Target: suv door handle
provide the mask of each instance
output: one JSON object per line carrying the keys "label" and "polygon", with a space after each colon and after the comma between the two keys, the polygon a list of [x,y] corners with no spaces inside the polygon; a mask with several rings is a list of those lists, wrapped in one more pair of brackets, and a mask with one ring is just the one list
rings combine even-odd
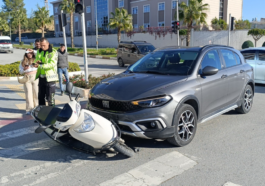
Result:
{"label": "suv door handle", "polygon": [[222,75],[221,78],[224,79],[228,76],[226,75]]}
{"label": "suv door handle", "polygon": [[244,70],[240,70],[240,73],[244,73],[246,71]]}

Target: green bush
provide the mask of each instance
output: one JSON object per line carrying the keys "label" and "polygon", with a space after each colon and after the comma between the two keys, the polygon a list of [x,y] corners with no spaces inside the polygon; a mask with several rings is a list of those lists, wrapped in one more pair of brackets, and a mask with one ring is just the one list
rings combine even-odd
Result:
{"label": "green bush", "polygon": [[24,45],[24,42],[21,42],[19,43],[21,47],[22,46]]}
{"label": "green bush", "polygon": [[[98,77],[94,77],[90,74],[88,78],[89,82],[88,86],[85,81],[85,77],[82,73],[81,75],[76,75],[72,77],[69,78],[69,81],[73,83],[74,86],[82,88],[90,89],[92,88],[97,84],[104,79],[109,78],[115,75],[116,74],[101,75],[103,76]],[[65,85],[66,81],[65,78],[63,82]]]}
{"label": "green bush", "polygon": [[4,76],[8,77],[15,76],[19,75],[19,67],[20,61],[13,63],[4,65],[0,65],[0,76]]}
{"label": "green bush", "polygon": [[31,48],[33,45],[32,41],[30,44]]}
{"label": "green bush", "polygon": [[53,44],[51,44],[50,45],[53,49]]}
{"label": "green bush", "polygon": [[242,50],[243,49],[251,47],[254,47],[254,45],[252,41],[248,40],[249,41],[245,41],[242,46]]}
{"label": "green bush", "polygon": [[[10,64],[2,65],[0,65],[0,76],[10,77],[20,75],[19,73],[19,69],[20,61],[17,61],[19,62],[15,62]],[[68,70],[69,72],[80,71],[80,68],[78,64],[76,63],[69,62],[69,68]]]}
{"label": "green bush", "polygon": [[77,63],[69,62],[69,67],[68,71],[71,72],[80,71],[80,68],[78,64]]}

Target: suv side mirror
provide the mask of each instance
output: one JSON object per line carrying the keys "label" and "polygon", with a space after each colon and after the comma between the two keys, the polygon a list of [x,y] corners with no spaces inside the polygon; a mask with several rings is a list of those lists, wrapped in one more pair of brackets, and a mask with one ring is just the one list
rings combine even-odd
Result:
{"label": "suv side mirror", "polygon": [[218,69],[214,67],[210,66],[206,66],[202,71],[201,75],[204,76],[209,76],[214,75],[218,73]]}

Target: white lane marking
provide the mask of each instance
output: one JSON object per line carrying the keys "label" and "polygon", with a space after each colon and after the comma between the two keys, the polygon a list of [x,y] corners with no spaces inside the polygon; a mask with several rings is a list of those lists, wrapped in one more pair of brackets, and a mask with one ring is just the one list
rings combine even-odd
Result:
{"label": "white lane marking", "polygon": [[146,186],[153,185],[158,185],[165,181],[178,175],[191,168],[197,164],[196,162],[190,159],[178,152],[174,151],[146,163],[138,167],[107,181],[100,184],[100,186],[135,186],[142,185]]}
{"label": "white lane marking", "polygon": [[222,186],[242,186],[240,185],[229,182],[226,183]]}
{"label": "white lane marking", "polygon": [[16,130],[11,131],[9,132],[1,133],[0,136],[0,141],[14,138],[26,135],[34,132],[37,127],[35,126],[31,126],[33,127],[24,128]]}
{"label": "white lane marking", "polygon": [[[81,164],[79,163],[86,164],[86,162],[89,162],[89,160],[75,160],[79,157],[78,156],[74,154],[69,156],[68,156],[64,159],[58,159],[57,161],[53,162],[46,162],[46,163],[35,166],[19,171],[9,174],[11,175],[1,177],[0,180],[0,184],[10,184],[15,183],[21,181],[27,180],[27,179],[32,177],[36,177],[36,172],[38,176],[39,175],[43,175],[46,172],[48,172],[47,175],[42,177],[33,183],[37,182],[39,183],[44,181],[48,179],[49,178],[53,178],[50,176],[48,178],[47,176],[48,175],[52,174],[54,178],[55,175],[61,175],[57,173],[58,174],[51,173],[54,169],[60,166],[64,166],[71,167],[73,163],[74,165],[75,166]],[[47,179],[43,179],[46,178],[47,177]]]}
{"label": "white lane marking", "polygon": [[[81,160],[83,161],[77,160],[73,160],[66,169],[55,172],[49,173],[41,177],[35,181],[29,184],[28,184],[22,186],[31,186],[42,183],[43,182],[47,181],[47,180],[61,175],[64,174],[70,170],[79,166],[85,165],[89,163],[91,163],[91,161],[87,160]],[[91,156],[93,157],[92,154]]]}
{"label": "white lane marking", "polygon": [[56,146],[59,144],[55,142],[49,138],[48,138],[46,139],[45,139],[21,145],[10,148],[4,149],[0,149],[0,161],[4,161],[28,154],[38,151],[50,149],[51,147]]}

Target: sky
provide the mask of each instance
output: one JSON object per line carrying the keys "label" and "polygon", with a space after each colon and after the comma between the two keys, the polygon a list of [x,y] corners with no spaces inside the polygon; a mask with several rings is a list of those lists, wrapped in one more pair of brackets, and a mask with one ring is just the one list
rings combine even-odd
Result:
{"label": "sky", "polygon": [[[260,18],[265,18],[265,14],[264,10],[265,6],[265,0],[243,0],[243,19],[247,19],[251,21],[252,21],[253,18],[258,18],[256,19],[260,20]],[[37,9],[37,4],[42,7],[43,5],[44,7],[44,0],[24,0],[24,2],[26,6],[28,16],[30,16],[32,11]],[[50,14],[52,15],[53,13],[52,4],[50,4],[50,2],[55,1],[53,0],[49,0],[49,2]],[[0,0],[0,6],[1,8],[3,4],[2,0]],[[231,1],[233,0],[228,0]]]}

